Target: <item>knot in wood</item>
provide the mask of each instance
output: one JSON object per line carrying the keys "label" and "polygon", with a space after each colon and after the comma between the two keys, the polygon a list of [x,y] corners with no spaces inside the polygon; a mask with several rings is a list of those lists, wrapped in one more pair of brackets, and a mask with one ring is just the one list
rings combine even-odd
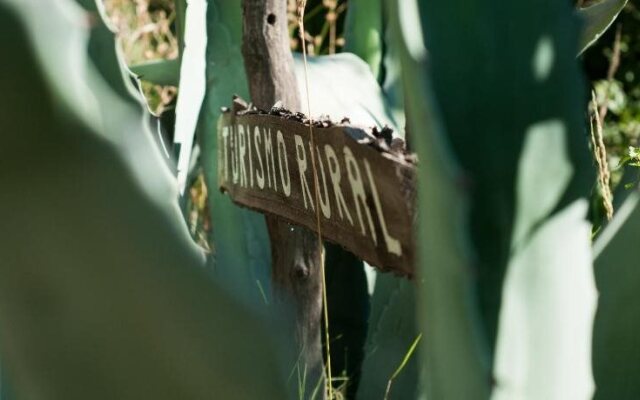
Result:
{"label": "knot in wood", "polygon": [[297,262],[294,266],[291,272],[292,276],[294,279],[299,281],[306,280],[309,276],[310,272],[308,267],[306,264]]}

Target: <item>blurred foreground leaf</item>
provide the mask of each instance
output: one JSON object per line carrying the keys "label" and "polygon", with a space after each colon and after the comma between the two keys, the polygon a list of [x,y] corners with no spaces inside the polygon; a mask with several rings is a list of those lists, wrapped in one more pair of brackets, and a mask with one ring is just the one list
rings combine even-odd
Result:
{"label": "blurred foreground leaf", "polygon": [[[88,33],[83,26],[82,14],[71,1],[55,1],[42,8],[40,2],[0,1],[0,33],[11,38],[6,49],[13,56],[0,64],[0,90],[7,95],[0,100],[1,161],[0,218],[4,223],[0,235],[0,253],[4,254],[0,269],[0,350],[18,398],[162,399],[215,398],[253,399],[260,398],[285,398],[272,344],[260,323],[207,278],[197,253],[171,210],[172,199],[164,189],[154,191],[155,184],[163,184],[162,164],[157,157],[145,160],[134,175],[117,142],[107,142],[97,134],[105,125],[91,123],[92,104],[100,104],[96,97],[110,95],[106,84],[94,86],[98,78],[86,61]],[[127,134],[143,136],[138,119],[116,113],[125,106],[112,110],[111,118],[121,118]],[[146,187],[140,187],[138,176],[147,176]],[[65,81],[66,98],[61,95],[59,82]],[[66,67],[74,67],[79,75],[70,75]],[[161,195],[151,201],[151,193]]]}
{"label": "blurred foreground leaf", "polygon": [[417,4],[413,1],[397,0],[390,7],[393,40],[397,45],[402,66],[403,86],[407,90],[406,103],[410,137],[420,157],[418,235],[420,254],[416,309],[419,326],[423,336],[418,352],[421,387],[421,396],[458,399],[475,398],[487,398],[490,389],[484,370],[484,361],[482,352],[478,310],[471,301],[473,280],[468,272],[469,249],[461,239],[461,217],[466,210],[468,194],[456,183],[462,180],[460,169],[453,157],[439,117],[427,68],[425,47],[421,33]]}
{"label": "blurred foreground leaf", "polygon": [[[395,28],[403,50],[403,69],[410,130],[422,163],[420,182],[420,239],[422,255],[419,313],[424,331],[422,350],[425,373],[423,382],[428,398],[585,398],[594,389],[589,364],[590,325],[596,299],[590,262],[586,204],[593,176],[582,116],[583,103],[581,74],[575,60],[578,25],[569,4],[552,1],[487,2],[447,1],[418,2],[396,1],[395,15],[400,19]],[[558,245],[560,238],[567,238],[567,248]],[[510,38],[498,43],[494,37]]]}

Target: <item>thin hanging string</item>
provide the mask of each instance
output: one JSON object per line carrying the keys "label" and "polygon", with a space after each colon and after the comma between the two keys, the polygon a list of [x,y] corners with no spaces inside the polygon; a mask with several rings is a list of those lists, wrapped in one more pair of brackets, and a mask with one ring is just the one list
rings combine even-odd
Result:
{"label": "thin hanging string", "polygon": [[316,161],[316,149],[313,128],[313,122],[310,101],[307,55],[304,24],[304,16],[307,0],[297,0],[297,6],[299,30],[303,51],[304,71],[305,77],[307,108],[307,112],[309,119],[309,126],[312,169],[313,173],[316,210],[316,226],[318,238],[318,264],[321,268],[323,307],[325,333],[326,351],[326,370],[328,382],[327,388],[329,400],[333,399],[332,379],[329,334],[328,304],[327,299],[326,281],[323,254],[322,238],[320,212],[320,203],[319,182]]}

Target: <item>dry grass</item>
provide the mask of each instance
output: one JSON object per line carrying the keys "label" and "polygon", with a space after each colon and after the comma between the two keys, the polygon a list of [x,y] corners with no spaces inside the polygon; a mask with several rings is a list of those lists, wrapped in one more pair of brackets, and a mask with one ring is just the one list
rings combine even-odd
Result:
{"label": "dry grass", "polygon": [[[175,6],[173,0],[104,0],[107,11],[117,32],[127,63],[133,65],[156,59],[173,59],[178,57],[178,40],[175,33]],[[345,45],[339,25],[339,19],[346,11],[347,3],[343,0],[323,0],[314,2],[308,8],[305,19],[306,25],[305,36],[307,51],[309,55],[332,54],[337,52]],[[143,82],[143,90],[152,111],[157,114],[162,113],[175,98],[178,89],[171,86],[159,86]],[[288,0],[288,16],[292,50],[301,51],[296,13],[296,0]]]}
{"label": "dry grass", "polygon": [[[346,12],[347,4],[344,0],[323,0],[317,4],[308,6],[305,13],[305,34],[306,50],[309,55],[333,54],[339,51],[344,45],[344,39],[341,34],[341,30],[338,23],[339,18]],[[297,16],[297,0],[288,0],[288,23],[292,50],[302,52],[302,45],[298,32],[299,26]]]}
{"label": "dry grass", "polygon": [[176,15],[173,1],[147,0],[104,0],[106,8],[112,21],[118,32],[119,37],[127,61],[130,65],[156,59],[172,59],[178,57],[178,41],[172,29]]}
{"label": "dry grass", "polygon": [[[178,42],[175,32],[174,25],[176,16],[174,2],[170,0],[104,0],[106,9],[118,34],[118,38],[128,65],[133,65],[156,59],[173,59],[178,57]],[[160,86],[142,82],[143,89],[151,110],[160,115],[175,98],[177,93],[177,88],[170,86]]]}

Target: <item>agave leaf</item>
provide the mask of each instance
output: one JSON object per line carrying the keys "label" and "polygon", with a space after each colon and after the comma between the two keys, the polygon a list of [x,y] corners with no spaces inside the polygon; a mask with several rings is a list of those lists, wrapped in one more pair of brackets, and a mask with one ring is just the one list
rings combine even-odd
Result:
{"label": "agave leaf", "polygon": [[626,4],[628,0],[603,0],[588,7],[579,9],[578,14],[582,19],[584,24],[579,41],[580,54],[582,53],[600,38],[602,35],[613,23]]}
{"label": "agave leaf", "polygon": [[[562,398],[563,393],[589,394],[593,387],[589,367],[573,368],[574,359],[588,360],[589,326],[595,295],[588,254],[589,242],[584,213],[593,175],[589,153],[584,138],[582,84],[579,68],[573,56],[577,47],[578,24],[568,4],[554,1],[477,2],[450,1],[398,2],[399,27],[406,50],[403,66],[410,122],[411,132],[423,164],[420,189],[422,267],[425,286],[421,294],[426,370],[426,391],[434,398],[487,398],[490,394],[489,377],[493,374],[497,381],[492,394],[498,398],[536,398],[534,387],[549,380],[548,398]],[[548,238],[563,234],[573,238],[576,301],[568,301],[562,287],[570,284],[563,269],[548,267],[569,263],[564,248]],[[515,308],[530,318],[530,330],[548,334],[539,344],[522,339],[504,340],[505,332],[517,331],[518,317],[509,311]],[[571,318],[571,324],[550,326],[550,319],[532,317],[540,312],[537,303],[547,292],[559,301],[558,309],[543,309],[556,318]],[[536,282],[553,282],[556,286],[535,285],[524,292],[513,270],[531,269]],[[552,363],[569,372],[562,381],[553,380],[556,369],[540,367]],[[441,119],[433,112],[430,88],[434,93]],[[494,42],[494,37],[510,37],[508,42]],[[529,357],[537,351],[548,358]],[[454,325],[458,315],[466,318]],[[429,47],[429,65],[425,50]]]}
{"label": "agave leaf", "polygon": [[[88,115],[90,125],[99,133],[116,145],[143,187],[148,191],[152,199],[171,199],[170,203],[165,204],[178,226],[182,227],[185,237],[189,237],[177,201],[177,192],[174,177],[168,167],[169,155],[160,151],[165,145],[159,124],[152,127],[149,122],[154,119],[139,86],[133,84],[133,76],[127,67],[113,31],[110,26],[102,0],[76,0],[88,14],[77,17],[91,20],[88,43],[83,43],[88,49],[88,57],[78,60],[78,56],[64,60],[48,54],[50,60],[56,60],[60,70],[77,70],[73,87],[77,87],[77,98],[73,99],[71,111],[78,112],[84,104],[93,105],[92,114]],[[39,12],[27,3],[23,3],[19,9],[29,12],[33,18],[39,18]],[[155,174],[146,174],[142,172],[151,165],[161,166]],[[69,13],[80,12],[64,2],[61,7]],[[69,85],[62,79],[63,93],[72,92],[68,89]],[[77,38],[67,39],[71,46],[77,45]],[[119,114],[120,118],[113,118],[112,114]],[[46,23],[54,24],[55,20]],[[68,53],[75,49],[67,49]]]}
{"label": "agave leaf", "polygon": [[369,65],[373,74],[377,79],[380,77],[383,48],[383,5],[381,0],[357,0],[349,2],[345,24],[344,32],[345,42],[345,51],[350,52],[358,56]]}
{"label": "agave leaf", "polygon": [[183,40],[184,48],[181,54],[181,70],[186,72],[180,74],[180,80],[179,84],[180,94],[177,99],[174,141],[175,146],[179,152],[177,167],[177,176],[180,193],[184,195],[189,175],[189,169],[193,163],[192,156],[194,137],[206,89],[206,79],[205,75],[207,36],[207,3],[203,0],[191,0],[185,14],[185,27]]}
{"label": "agave leaf", "polygon": [[[71,104],[62,104],[56,81],[66,80],[67,90],[78,94],[84,82],[60,73],[65,62],[84,60],[89,36],[82,23],[82,16],[69,1],[57,1],[45,8],[18,1],[0,1],[0,32],[11,39],[6,48],[13,56],[0,65],[0,89],[16,95],[5,99],[0,108],[0,127],[5,145],[0,148],[4,166],[0,181],[5,189],[0,194],[0,212],[4,228],[0,233],[0,251],[4,256],[0,269],[0,350],[19,398],[165,399],[210,397],[213,392],[223,398],[285,398],[270,342],[261,324],[207,278],[190,243],[161,205],[167,198],[151,202],[117,151],[118,147],[104,140],[82,119],[84,109],[74,112]],[[152,159],[140,173],[153,177],[163,167]],[[66,49],[66,53],[42,52],[44,47]],[[95,88],[94,96],[101,96],[107,85]],[[113,111],[112,119],[128,118]],[[32,35],[34,28],[43,35]],[[140,128],[132,124],[129,131]]]}
{"label": "agave leaf", "polygon": [[[418,329],[415,316],[415,298],[416,288],[413,282],[387,274],[379,274],[376,279],[375,287],[371,302],[371,314],[369,320],[369,328],[365,349],[365,357],[362,367],[362,375],[357,396],[358,399],[367,399],[384,398],[388,382],[408,351],[412,343],[418,335]],[[418,355],[410,358],[408,363],[395,380],[388,399],[416,399],[418,387]]]}
{"label": "agave leaf", "polygon": [[381,86],[387,107],[391,112],[398,126],[405,127],[404,104],[404,98],[401,81],[399,59],[396,48],[392,43],[390,36],[388,9],[391,3],[378,0],[365,2],[361,0],[357,0],[349,3],[345,25],[345,51],[350,52],[357,55],[369,65],[371,70]]}
{"label": "agave leaf", "polygon": [[640,328],[640,315],[635,298],[640,288],[640,275],[637,268],[637,240],[640,234],[640,209],[638,205],[640,194],[634,190],[616,214],[594,248],[596,254],[595,265],[596,280],[599,293],[598,306],[595,322],[593,344],[593,367],[596,386],[595,399],[627,399],[640,397],[640,383],[637,378],[640,371],[638,360],[640,360],[640,344],[637,333]]}
{"label": "agave leaf", "polygon": [[591,398],[594,388],[591,369],[591,335],[596,299],[596,293],[592,270],[589,240],[591,226],[583,219],[587,209],[587,200],[579,200],[549,219],[511,259],[505,280],[494,371],[498,384],[493,393],[492,399],[543,399]]}
{"label": "agave leaf", "polygon": [[247,303],[258,305],[264,304],[260,289],[261,285],[266,293],[270,293],[270,266],[271,260],[269,240],[263,215],[236,206],[218,190],[217,175],[217,124],[221,108],[230,105],[233,94],[249,98],[245,72],[241,51],[241,2],[235,1],[214,0],[207,3],[206,91],[199,118],[197,135],[202,152],[202,161],[209,190],[209,203],[213,228],[212,236],[214,248],[214,270],[216,277]]}
{"label": "agave leaf", "polygon": [[10,379],[9,379],[5,370],[1,364],[0,366],[0,400],[10,400],[14,398],[10,387],[9,386]]}
{"label": "agave leaf", "polygon": [[154,84],[166,86],[167,85],[178,86],[180,74],[180,59],[173,59],[169,60],[155,60],[131,66],[130,70],[138,79],[150,82]]}
{"label": "agave leaf", "polygon": [[[141,119],[143,127],[142,131],[147,138],[151,138],[148,144],[164,151],[164,160],[169,165],[171,157],[162,130],[161,119],[152,114],[150,110],[139,81],[132,73],[127,66],[119,44],[117,43],[114,30],[111,26],[105,8],[103,0],[75,0],[88,12],[87,18],[92,21],[88,46],[88,53],[93,66],[102,79],[96,79],[93,85],[108,84],[113,91],[121,98],[135,107],[130,109],[120,109],[119,113],[127,113],[133,118],[132,110],[136,113],[135,118]],[[98,97],[100,111],[102,115],[100,120],[106,127],[105,131],[112,132],[111,139],[126,148],[136,145],[128,142],[136,136],[123,134],[122,120],[115,120],[109,117],[108,113],[115,108],[128,106],[112,98],[110,91],[103,91],[109,94]]]}
{"label": "agave leaf", "polygon": [[[122,99],[136,106],[142,113],[137,117],[143,119],[144,126],[143,131],[152,138],[152,144],[163,150],[165,163],[172,164],[173,158],[170,153],[170,146],[163,133],[163,129],[168,130],[173,128],[164,126],[164,119],[153,115],[142,91],[141,83],[127,66],[120,47],[115,38],[115,31],[111,26],[103,0],[76,0],[88,13],[87,17],[91,22],[91,33],[88,47],[90,58],[95,68],[105,81]],[[171,84],[176,85],[179,78],[179,61],[171,60],[139,66],[138,74],[150,75],[148,80],[156,80],[158,84]],[[104,96],[99,98],[101,111],[110,110],[120,105],[108,97]],[[107,115],[103,115],[102,120],[105,124],[118,125],[121,121],[111,119]],[[117,134],[112,139],[122,142],[128,147],[127,135],[122,136]],[[127,132],[119,129],[108,128],[113,132]],[[164,116],[174,111],[170,109],[165,112]]]}
{"label": "agave leaf", "polygon": [[472,301],[473,283],[469,269],[470,252],[461,235],[462,230],[461,217],[465,213],[468,195],[462,186],[455,183],[462,181],[460,169],[452,155],[449,142],[441,126],[433,97],[433,90],[426,67],[426,52],[418,19],[417,3],[399,0],[393,2],[390,11],[392,37],[398,48],[402,63],[404,87],[408,89],[407,100],[408,128],[412,133],[411,138],[421,160],[421,166],[418,185],[419,199],[418,237],[420,253],[418,301],[416,306],[420,330],[424,335],[419,349],[422,395],[431,398],[486,398],[490,390],[485,371],[478,312]]}
{"label": "agave leaf", "polygon": [[[397,129],[397,125],[386,104],[383,93],[367,64],[353,54],[343,53],[329,56],[308,57],[309,89],[309,95],[312,115],[316,118],[322,115],[327,115],[333,119],[338,121],[345,117],[349,118],[351,123],[368,127],[375,126],[379,127],[388,126],[394,129],[397,135],[404,136],[403,132]],[[301,96],[306,104],[307,93],[302,56],[294,56],[296,75]]]}
{"label": "agave leaf", "polygon": [[638,182],[640,182],[640,168],[626,164],[623,168],[622,178],[620,180],[613,194],[613,204],[614,210],[618,210],[631,194],[635,192],[629,189],[632,187],[637,187]]}
{"label": "agave leaf", "polygon": [[383,17],[384,33],[384,49],[382,61],[382,73],[384,77],[381,84],[385,97],[386,102],[399,127],[406,127],[405,103],[405,99],[402,80],[402,70],[398,46],[394,45],[393,33],[391,28],[390,17],[391,12],[388,10],[393,6],[391,2],[385,0],[383,9],[384,19]]}

